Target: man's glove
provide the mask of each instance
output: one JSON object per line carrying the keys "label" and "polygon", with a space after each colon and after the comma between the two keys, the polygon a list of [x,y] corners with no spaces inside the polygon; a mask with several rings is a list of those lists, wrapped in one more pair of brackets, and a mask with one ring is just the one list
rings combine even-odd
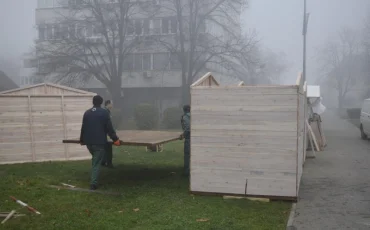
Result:
{"label": "man's glove", "polygon": [[119,139],[113,143],[115,146],[120,146],[121,144],[120,140]]}

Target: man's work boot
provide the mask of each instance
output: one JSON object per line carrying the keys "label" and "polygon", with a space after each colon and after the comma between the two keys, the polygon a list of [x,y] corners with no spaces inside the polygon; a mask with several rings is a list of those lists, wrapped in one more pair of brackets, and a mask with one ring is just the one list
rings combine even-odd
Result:
{"label": "man's work boot", "polygon": [[90,190],[96,190],[97,189],[97,185],[90,185]]}

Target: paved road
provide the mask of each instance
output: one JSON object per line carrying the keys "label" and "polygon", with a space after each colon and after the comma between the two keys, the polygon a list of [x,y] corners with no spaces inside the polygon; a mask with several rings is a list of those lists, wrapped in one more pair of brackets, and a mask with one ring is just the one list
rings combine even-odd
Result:
{"label": "paved road", "polygon": [[316,159],[306,159],[300,192],[300,199],[297,205],[294,226],[299,230],[328,230],[333,229],[337,230],[346,229],[370,230],[370,141],[364,141],[360,139],[359,130],[352,124],[340,118],[330,111],[326,111],[323,117],[324,132],[327,138],[328,144],[325,151],[317,153]]}

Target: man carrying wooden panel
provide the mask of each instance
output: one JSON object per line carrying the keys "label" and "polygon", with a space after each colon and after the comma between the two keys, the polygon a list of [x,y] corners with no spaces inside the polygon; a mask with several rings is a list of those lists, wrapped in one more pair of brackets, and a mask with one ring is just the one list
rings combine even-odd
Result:
{"label": "man carrying wooden panel", "polygon": [[181,121],[183,132],[183,133],[180,138],[182,139],[184,138],[185,139],[184,144],[184,172],[187,177],[190,173],[190,107],[189,105],[185,105],[183,108],[184,115],[182,116]]}
{"label": "man carrying wooden panel", "polygon": [[111,138],[116,146],[120,146],[120,141],[116,134],[111,121],[110,116],[107,110],[101,107],[103,100],[102,96],[97,95],[93,97],[93,107],[85,112],[83,118],[81,130],[80,141],[80,145],[86,145],[88,149],[92,156],[92,168],[90,188],[92,190],[97,190],[97,181],[101,165],[103,158],[106,153],[107,135]]}
{"label": "man carrying wooden panel", "polygon": [[[107,143],[106,146],[106,151],[102,161],[102,166],[105,166],[109,168],[114,168],[112,163],[113,151],[112,145],[109,143]],[[106,100],[105,103],[105,108],[109,114],[111,120],[112,120],[111,109],[113,108],[113,104],[111,100]]]}

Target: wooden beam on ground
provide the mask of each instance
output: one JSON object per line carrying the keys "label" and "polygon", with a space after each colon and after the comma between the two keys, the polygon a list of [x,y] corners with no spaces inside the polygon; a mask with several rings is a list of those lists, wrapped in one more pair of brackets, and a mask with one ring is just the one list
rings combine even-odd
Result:
{"label": "wooden beam on ground", "polygon": [[[8,216],[9,214],[9,212],[0,212],[0,218],[4,218]],[[27,216],[24,214],[20,214],[16,212],[13,216],[13,218],[24,216]]]}
{"label": "wooden beam on ground", "polygon": [[14,210],[12,210],[1,223],[2,224],[3,224],[8,220],[11,218],[12,218],[12,216],[17,212]]}
{"label": "wooden beam on ground", "polygon": [[54,188],[60,190],[65,190],[78,191],[83,192],[94,193],[108,195],[117,196],[121,196],[122,194],[114,192],[111,192],[99,190],[92,190],[80,188],[62,187],[60,186],[50,185],[47,187]]}
{"label": "wooden beam on ground", "polygon": [[253,201],[266,202],[270,202],[270,199],[269,198],[265,198],[251,197],[247,197],[231,196],[223,196],[223,199],[227,200],[228,199],[247,199]]}

